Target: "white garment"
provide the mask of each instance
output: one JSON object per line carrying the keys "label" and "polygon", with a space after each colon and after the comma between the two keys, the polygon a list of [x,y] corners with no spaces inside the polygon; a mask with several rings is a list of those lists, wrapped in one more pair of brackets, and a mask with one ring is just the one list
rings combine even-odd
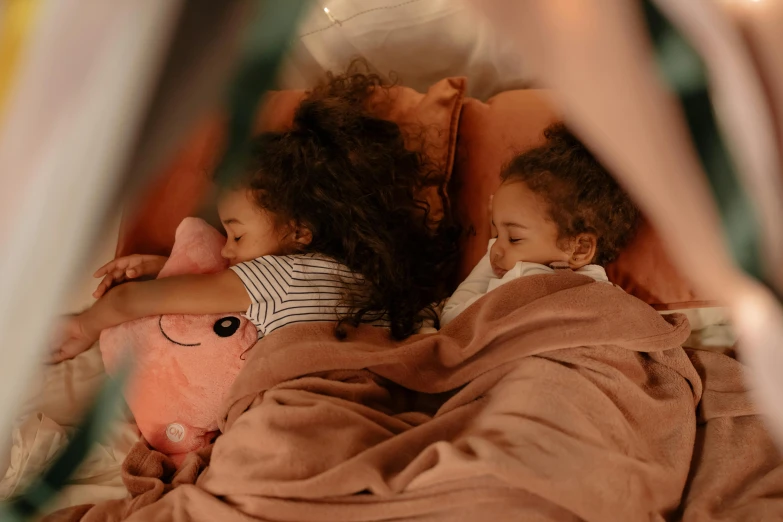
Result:
{"label": "white garment", "polygon": [[357,276],[343,265],[331,259],[315,254],[299,254],[287,256],[265,256],[230,267],[241,279],[251,300],[251,305],[244,315],[257,327],[260,338],[285,325],[304,322],[338,321],[340,315],[350,311],[348,306],[344,304],[343,298],[347,285],[354,284],[358,281]]}
{"label": "white garment", "polygon": [[[542,274],[553,274],[556,270],[545,265],[527,262],[519,262],[500,279],[493,272],[490,261],[490,250],[495,241],[494,237],[489,242],[486,255],[482,258],[467,278],[458,288],[445,304],[441,318],[441,326],[445,326],[475,302],[489,292],[513,280],[526,276]],[[590,264],[576,270],[575,272],[592,278],[597,281],[611,284],[608,280],[605,270],[600,265]]]}

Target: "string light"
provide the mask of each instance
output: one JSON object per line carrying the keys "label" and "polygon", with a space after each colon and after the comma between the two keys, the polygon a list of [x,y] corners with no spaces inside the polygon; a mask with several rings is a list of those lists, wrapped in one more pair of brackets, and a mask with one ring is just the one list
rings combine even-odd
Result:
{"label": "string light", "polygon": [[323,8],[324,12],[330,21],[334,24],[338,24],[338,22],[333,16],[330,11],[327,7],[325,7]]}

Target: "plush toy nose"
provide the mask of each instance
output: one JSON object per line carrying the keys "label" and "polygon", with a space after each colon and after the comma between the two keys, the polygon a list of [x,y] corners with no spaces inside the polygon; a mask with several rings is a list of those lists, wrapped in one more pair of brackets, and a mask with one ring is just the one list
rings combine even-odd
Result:
{"label": "plush toy nose", "polygon": [[234,335],[238,330],[241,324],[241,322],[239,318],[232,316],[227,316],[219,319],[214,323],[213,329],[216,335],[225,338]]}

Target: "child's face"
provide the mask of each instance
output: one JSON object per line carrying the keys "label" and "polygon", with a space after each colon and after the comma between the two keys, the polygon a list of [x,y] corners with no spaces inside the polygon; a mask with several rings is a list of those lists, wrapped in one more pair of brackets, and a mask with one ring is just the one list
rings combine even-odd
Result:
{"label": "child's face", "polygon": [[501,277],[518,262],[522,261],[548,265],[554,262],[569,262],[569,254],[558,248],[558,228],[549,218],[547,203],[540,197],[529,189],[524,182],[513,181],[503,183],[494,195],[492,203],[492,220],[498,231],[498,237],[491,249],[490,259],[495,276]]}
{"label": "child's face", "polygon": [[222,223],[227,233],[227,241],[221,252],[222,256],[229,260],[231,266],[266,255],[283,255],[291,253],[287,247],[286,233],[276,226],[273,216],[256,205],[251,191],[246,188],[224,192],[218,200],[218,212]]}

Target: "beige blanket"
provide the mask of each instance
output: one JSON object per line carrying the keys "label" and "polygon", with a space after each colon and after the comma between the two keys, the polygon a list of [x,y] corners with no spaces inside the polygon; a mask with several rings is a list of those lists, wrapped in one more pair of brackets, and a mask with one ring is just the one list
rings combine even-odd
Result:
{"label": "beige blanket", "polygon": [[[695,366],[680,346],[690,332],[685,318],[676,315],[663,318],[646,305],[615,288],[568,272],[519,279],[489,294],[437,334],[391,343],[383,330],[363,326],[342,343],[333,338],[330,326],[317,324],[283,328],[256,345],[228,400],[222,434],[210,450],[189,456],[178,472],[166,458],[139,443],[126,460],[123,473],[132,498],[58,512],[49,520],[212,521],[358,521],[557,520],[620,521],[667,520],[684,514],[687,520],[717,520],[725,513],[783,515],[782,502],[769,497],[781,488],[780,461],[745,397],[734,360],[718,354],[694,355]],[[697,435],[697,409],[705,382],[707,387],[702,408],[701,446],[690,469]],[[735,458],[737,444],[750,444],[751,458]]]}

